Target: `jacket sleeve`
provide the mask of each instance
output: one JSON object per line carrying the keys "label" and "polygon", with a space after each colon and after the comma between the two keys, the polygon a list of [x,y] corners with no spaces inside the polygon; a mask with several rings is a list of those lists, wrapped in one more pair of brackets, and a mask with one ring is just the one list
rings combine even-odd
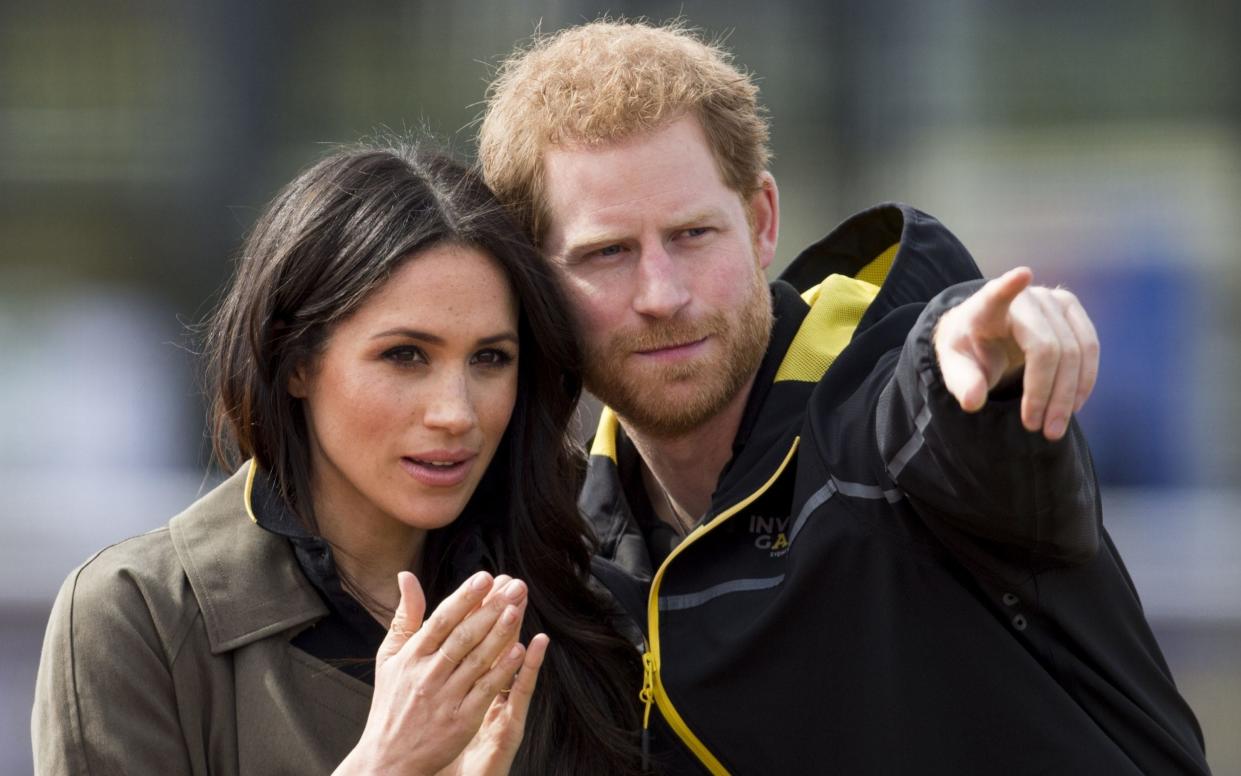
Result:
{"label": "jacket sleeve", "polygon": [[38,673],[32,719],[32,739],[36,774],[76,774],[191,773],[191,768],[180,724],[167,652],[138,583],[123,569],[110,568],[101,558],[105,551],[71,574],[62,587],[53,608],[44,641]]}
{"label": "jacket sleeve", "polygon": [[1101,515],[1096,478],[1084,437],[1075,420],[1063,438],[1055,442],[1025,430],[1020,421],[1020,387],[1013,389],[1010,395],[992,395],[982,410],[972,414],[965,413],[944,386],[931,342],[933,330],[942,314],[980,288],[981,280],[950,287],[928,303],[907,337],[892,376],[877,401],[875,428],[886,471],[934,531],[960,549],[961,539],[974,546],[970,549],[1009,560],[1022,559],[1019,566],[1081,564],[1093,558],[1100,545]]}

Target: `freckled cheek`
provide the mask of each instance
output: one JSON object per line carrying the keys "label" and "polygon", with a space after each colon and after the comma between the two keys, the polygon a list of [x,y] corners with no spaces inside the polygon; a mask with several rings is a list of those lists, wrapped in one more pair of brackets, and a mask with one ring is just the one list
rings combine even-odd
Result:
{"label": "freckled cheek", "polygon": [[395,431],[414,414],[415,401],[408,386],[402,387],[387,380],[358,375],[341,382],[334,403],[334,423],[341,431],[359,438],[365,436],[371,438]]}
{"label": "freckled cheek", "polygon": [[488,444],[494,447],[498,443],[509,423],[516,400],[517,388],[516,371],[514,368],[511,379],[497,380],[495,385],[484,386],[476,394],[475,410],[478,418],[479,426],[485,435]]}

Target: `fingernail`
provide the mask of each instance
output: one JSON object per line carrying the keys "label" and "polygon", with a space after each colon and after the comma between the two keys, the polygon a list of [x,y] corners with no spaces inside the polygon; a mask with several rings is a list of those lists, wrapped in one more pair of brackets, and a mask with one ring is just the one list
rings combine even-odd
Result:
{"label": "fingernail", "polygon": [[521,656],[522,652],[522,647],[518,644],[514,644],[510,649],[506,657],[510,660],[516,660]]}
{"label": "fingernail", "polygon": [[510,625],[517,619],[517,612],[515,607],[510,606],[505,609],[500,618],[501,624]]}
{"label": "fingernail", "polygon": [[524,586],[519,580],[512,580],[503,588],[503,593],[504,597],[512,601],[519,601],[522,597],[524,593]]}
{"label": "fingernail", "polygon": [[1055,438],[1058,438],[1064,434],[1067,425],[1065,420],[1062,418],[1056,418],[1049,423],[1048,428],[1049,435]]}
{"label": "fingernail", "polygon": [[488,585],[490,581],[490,575],[486,572],[477,572],[471,579],[469,583],[470,589],[477,592],[485,589]]}

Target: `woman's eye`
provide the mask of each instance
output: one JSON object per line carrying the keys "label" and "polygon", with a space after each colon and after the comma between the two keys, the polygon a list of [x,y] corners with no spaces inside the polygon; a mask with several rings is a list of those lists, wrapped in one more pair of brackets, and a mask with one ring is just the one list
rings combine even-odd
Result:
{"label": "woman's eye", "polygon": [[425,363],[426,359],[420,348],[413,346],[398,346],[385,351],[383,355],[384,359],[399,365],[410,365],[420,363]]}
{"label": "woman's eye", "polygon": [[513,356],[504,350],[498,349],[486,349],[476,353],[472,360],[474,363],[486,366],[504,366],[513,362]]}

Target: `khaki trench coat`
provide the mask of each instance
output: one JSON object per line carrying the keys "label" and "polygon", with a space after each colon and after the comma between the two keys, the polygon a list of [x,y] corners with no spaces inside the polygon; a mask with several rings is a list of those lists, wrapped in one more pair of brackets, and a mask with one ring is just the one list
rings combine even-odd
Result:
{"label": "khaki trench coat", "polygon": [[357,742],[367,717],[373,690],[365,684],[293,647],[289,639],[327,614],[327,608],[300,569],[288,541],[261,528],[250,518],[246,505],[248,465],[161,528],[102,550],[68,576],[54,605],[43,647],[32,719],[34,758],[37,774],[310,774],[331,772]]}

